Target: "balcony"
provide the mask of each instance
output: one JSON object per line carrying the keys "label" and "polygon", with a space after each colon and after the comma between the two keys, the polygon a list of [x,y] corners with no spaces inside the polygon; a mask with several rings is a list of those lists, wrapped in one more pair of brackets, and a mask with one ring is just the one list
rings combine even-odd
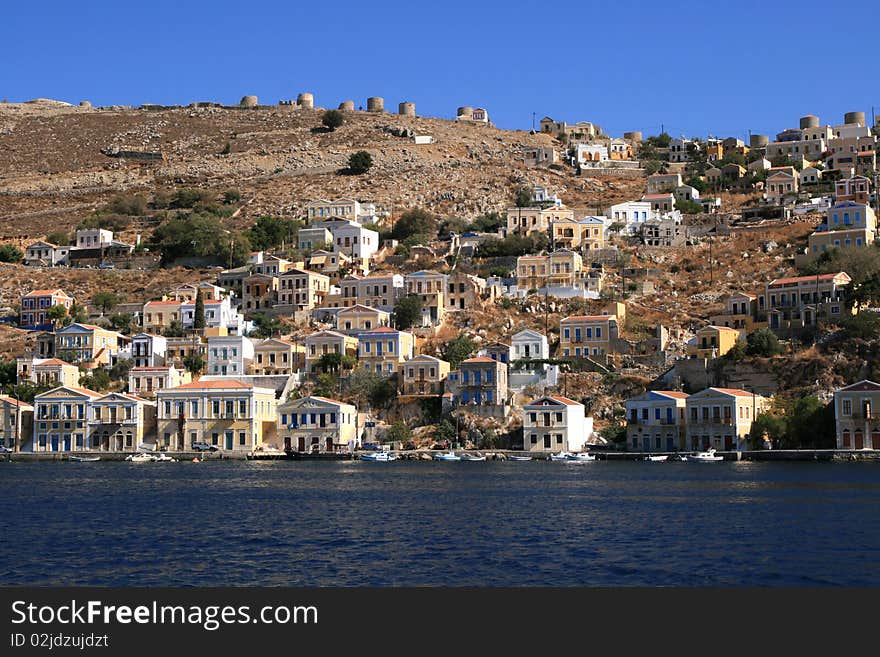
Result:
{"label": "balcony", "polygon": [[710,426],[714,425],[719,426],[735,426],[735,420],[731,417],[722,417],[714,416],[710,418],[688,419],[688,426]]}

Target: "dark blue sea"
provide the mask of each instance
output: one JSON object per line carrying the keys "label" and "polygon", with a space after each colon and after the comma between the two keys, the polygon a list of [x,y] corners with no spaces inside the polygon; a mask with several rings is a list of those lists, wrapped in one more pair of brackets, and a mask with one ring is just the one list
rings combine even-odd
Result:
{"label": "dark blue sea", "polygon": [[165,586],[521,586],[880,586],[880,463],[660,463],[600,461],[583,464],[540,462],[207,462],[200,463],[0,463],[0,585]]}

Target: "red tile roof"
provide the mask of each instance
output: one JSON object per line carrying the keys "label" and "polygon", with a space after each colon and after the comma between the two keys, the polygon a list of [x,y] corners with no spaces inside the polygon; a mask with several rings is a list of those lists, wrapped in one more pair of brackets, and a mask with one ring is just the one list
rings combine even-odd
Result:
{"label": "red tile roof", "polygon": [[831,280],[840,275],[846,272],[839,272],[837,273],[824,274],[817,276],[806,276],[776,279],[772,280],[768,285],[772,285],[794,283],[820,280],[823,281]]}
{"label": "red tile roof", "polygon": [[230,379],[231,380],[223,380],[197,381],[183,384],[174,388],[167,388],[164,390],[199,389],[223,389],[228,388],[251,389],[254,387],[253,385]]}
{"label": "red tile roof", "polygon": [[62,296],[70,298],[66,293],[59,289],[52,290],[45,289],[39,290],[32,291],[24,297],[49,296]]}
{"label": "red tile roof", "polygon": [[470,358],[461,362],[465,363],[498,363],[499,361],[486,357],[476,357]]}
{"label": "red tile roof", "polygon": [[10,397],[0,395],[0,401],[4,402],[21,407],[32,408],[32,406],[22,401],[14,399]]}
{"label": "red tile roof", "polygon": [[753,393],[743,390],[739,389],[735,389],[721,388],[714,387],[710,389],[734,396],[745,397],[752,397]]}
{"label": "red tile roof", "polygon": [[677,391],[673,391],[656,390],[654,391],[650,391],[664,396],[681,399],[685,399],[689,397],[689,395],[685,393]]}
{"label": "red tile roof", "polygon": [[35,364],[34,367],[38,367],[52,365],[52,366],[61,365],[65,365],[73,367],[73,365],[62,360],[56,358],[52,358],[38,364]]}
{"label": "red tile roof", "polygon": [[575,321],[592,321],[612,319],[616,320],[616,315],[596,315],[592,316],[573,316],[567,317],[561,320],[561,323]]}
{"label": "red tile roof", "polygon": [[566,405],[582,405],[577,402],[562,396],[549,396],[549,398]]}

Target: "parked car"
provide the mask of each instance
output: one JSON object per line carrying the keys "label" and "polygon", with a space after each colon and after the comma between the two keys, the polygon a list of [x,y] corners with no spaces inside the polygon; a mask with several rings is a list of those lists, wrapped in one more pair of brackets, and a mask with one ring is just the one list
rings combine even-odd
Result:
{"label": "parked car", "polygon": [[219,448],[215,445],[210,444],[205,442],[193,442],[192,445],[192,449],[198,451],[217,451]]}
{"label": "parked car", "polygon": [[14,450],[10,448],[5,446],[0,445],[0,453],[10,453]]}
{"label": "parked car", "polygon": [[376,443],[363,443],[361,449],[371,451],[381,451],[381,446]]}

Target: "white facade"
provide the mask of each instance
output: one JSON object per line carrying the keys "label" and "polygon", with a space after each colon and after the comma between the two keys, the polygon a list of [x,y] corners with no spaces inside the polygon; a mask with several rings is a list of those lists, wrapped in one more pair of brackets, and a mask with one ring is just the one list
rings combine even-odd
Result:
{"label": "white facade", "polygon": [[249,338],[242,336],[209,336],[207,342],[207,373],[211,375],[240,375],[247,374],[254,357],[254,344]]}
{"label": "white facade", "polygon": [[577,143],[576,148],[575,160],[572,164],[589,165],[598,162],[605,162],[609,160],[608,148],[603,145],[592,143]]}
{"label": "white facade", "polygon": [[96,228],[94,229],[87,229],[77,230],[75,234],[75,243],[76,247],[81,249],[94,248],[109,246],[113,240],[113,232],[109,230]]}
{"label": "white facade", "polygon": [[640,231],[640,226],[649,220],[655,218],[656,214],[652,208],[652,204],[648,201],[631,201],[611,206],[606,214],[610,224],[619,223],[625,225],[621,232],[625,234],[634,235]]}
{"label": "white facade", "polygon": [[535,331],[529,330],[522,330],[511,337],[511,361],[532,359],[530,360],[545,360],[550,358],[548,341],[546,336]]}
{"label": "white facade", "polygon": [[24,265],[48,266],[65,265],[68,261],[69,252],[71,247],[67,245],[58,246],[44,241],[39,241],[28,246],[25,250]]}
{"label": "white facade", "polygon": [[[244,316],[233,307],[229,296],[220,301],[210,300],[204,301],[205,323],[205,328],[212,328],[225,327],[231,333],[241,334],[246,330]],[[182,327],[186,329],[194,328],[195,310],[195,301],[183,302],[180,309]]]}
{"label": "white facade", "polygon": [[329,227],[332,234],[333,251],[345,253],[353,257],[368,261],[379,249],[379,235],[377,231],[365,228],[356,222],[340,222]]}
{"label": "white facade", "polygon": [[585,407],[581,404],[560,396],[545,396],[536,399],[523,407],[523,450],[532,452],[583,451],[593,432],[593,417],[585,417]]}
{"label": "white facade", "polygon": [[167,340],[164,336],[148,334],[149,333],[138,333],[132,337],[130,350],[133,363],[133,367],[153,367],[165,365],[165,360]]}

